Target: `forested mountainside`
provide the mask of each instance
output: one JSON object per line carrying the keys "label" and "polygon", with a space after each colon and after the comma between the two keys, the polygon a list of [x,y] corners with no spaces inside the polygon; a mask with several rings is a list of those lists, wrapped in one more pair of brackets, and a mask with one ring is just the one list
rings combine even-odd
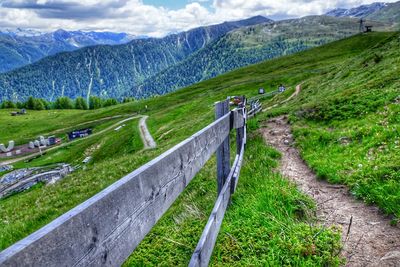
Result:
{"label": "forested mountainside", "polygon": [[[171,35],[161,39],[153,38],[135,40],[125,45],[88,47],[77,51],[59,54],[44,59],[34,64],[0,75],[0,100],[9,99],[15,101],[22,101],[31,96],[53,100],[61,95],[75,98],[81,96],[87,98],[91,95],[118,98],[128,97],[143,98],[167,93],[183,87],[247,65],[301,51],[359,33],[359,18],[324,16],[312,16],[296,19],[275,22],[260,16],[245,20],[198,28],[187,32]],[[385,5],[369,16],[381,19],[367,20],[367,24],[372,24],[375,30],[391,30],[397,14],[394,10],[398,9],[399,3]]]}
{"label": "forested mountainside", "polygon": [[118,97],[122,95],[133,86],[142,82],[146,79],[167,68],[178,63],[203,47],[234,29],[246,26],[272,21],[260,16],[244,20],[232,22],[226,22],[221,24],[198,28],[182,33],[170,35],[164,38],[151,38],[134,40],[126,45],[112,46],[108,45],[88,47],[73,52],[57,54],[43,59],[38,62],[4,74],[0,74],[0,99],[11,99],[18,102],[30,96],[40,97],[52,100],[59,96],[68,96],[74,98],[78,96],[88,97],[92,95]]}
{"label": "forested mountainside", "polygon": [[[269,59],[291,54],[347,37],[359,33],[359,28],[358,19],[350,18],[336,18],[325,16],[312,16],[299,19],[288,20],[249,27],[236,30],[230,33],[196,53],[181,63],[166,70],[147,80],[127,94],[139,97],[148,96],[155,93],[159,94],[163,94],[194,83],[211,78],[231,70]],[[375,26],[381,27],[385,27],[384,23],[374,23]]]}
{"label": "forested mountainside", "polygon": [[9,71],[35,62],[43,58],[60,52],[73,51],[83,47],[97,45],[106,44],[115,45],[127,43],[137,37],[124,33],[100,32],[66,31],[64,30],[59,30],[49,33],[43,33],[27,30],[18,29],[16,30],[6,30],[0,31],[0,73]]}

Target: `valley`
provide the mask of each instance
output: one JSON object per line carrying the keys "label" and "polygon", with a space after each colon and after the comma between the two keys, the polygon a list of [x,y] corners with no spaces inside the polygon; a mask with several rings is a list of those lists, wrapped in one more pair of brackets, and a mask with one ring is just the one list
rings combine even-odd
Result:
{"label": "valley", "polygon": [[[10,110],[0,110],[0,120],[8,126],[0,129],[1,143],[13,139],[19,144],[45,133],[64,134],[78,125],[92,127],[97,131],[114,128],[118,122],[136,114],[145,116],[149,131],[157,144],[153,149],[143,150],[138,118],[123,122],[127,125],[119,132],[113,130],[52,152],[28,162],[16,163],[16,169],[62,162],[76,164],[87,156],[86,151],[91,151],[93,161],[56,184],[49,186],[40,185],[29,190],[0,200],[0,251],[38,229],[206,126],[214,119],[213,103],[229,96],[237,95],[256,96],[261,86],[268,92],[275,91],[281,83],[289,87],[286,92],[260,100],[265,110],[248,122],[248,144],[237,194],[233,196],[231,206],[227,211],[211,262],[212,266],[230,266],[257,265],[339,266],[352,260],[347,253],[342,254],[341,230],[334,226],[326,227],[317,215],[318,207],[310,196],[305,195],[277,169],[283,156],[264,140],[260,129],[274,130],[268,122],[272,118],[286,114],[293,132],[293,145],[318,179],[348,187],[352,198],[357,198],[380,209],[379,218],[385,218],[385,227],[396,230],[400,214],[399,153],[400,122],[398,69],[392,66],[399,66],[399,32],[378,32],[356,35],[347,39],[345,30],[339,40],[324,45],[318,39],[310,41],[322,45],[318,47],[251,65],[164,95],[95,110],[63,110],[29,111],[28,115],[14,118],[9,115]],[[213,157],[127,260],[124,266],[157,265],[162,257],[164,265],[185,265],[189,260],[210,213],[215,197],[215,158]],[[267,24],[254,27],[249,33],[240,28],[217,42],[229,40],[230,36],[254,36],[252,32],[264,32]],[[378,261],[391,251],[383,250],[377,254]],[[234,38],[246,42],[252,38]],[[261,39],[267,43],[269,33]]]}

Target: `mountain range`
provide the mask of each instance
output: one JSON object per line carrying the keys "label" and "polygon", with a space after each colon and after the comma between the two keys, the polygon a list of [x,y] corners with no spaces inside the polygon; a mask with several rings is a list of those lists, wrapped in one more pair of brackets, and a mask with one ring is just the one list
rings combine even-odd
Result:
{"label": "mountain range", "polygon": [[[358,20],[353,18],[336,18],[325,16],[310,16],[299,19],[294,19],[275,22],[271,22],[238,29],[231,32],[192,55],[180,63],[169,68],[147,79],[142,83],[135,86],[127,93],[136,97],[148,96],[152,94],[157,94],[161,95],[198,82],[204,80],[212,78],[218,75],[235,69],[266,60],[288,55],[357,34],[359,30]],[[384,27],[383,23],[375,23],[376,26]]]}
{"label": "mountain range", "polygon": [[107,97],[120,97],[135,85],[169,67],[177,64],[192,54],[233,30],[242,27],[270,22],[267,18],[259,16],[244,20],[197,28],[189,31],[170,35],[164,38],[150,38],[134,40],[125,45],[113,46],[107,45],[88,47],[73,52],[57,54],[43,59],[33,64],[0,75],[0,99],[10,98],[16,101],[24,99],[29,96],[41,97],[51,100],[63,95],[71,97],[83,96],[88,98],[91,94]]}
{"label": "mountain range", "polygon": [[371,14],[380,10],[388,5],[389,4],[381,2],[378,2],[367,5],[362,5],[358,7],[348,9],[338,8],[330,11],[325,15],[336,17],[351,17],[362,18],[366,17]]}
{"label": "mountain range", "polygon": [[399,28],[400,20],[400,2],[391,3],[378,2],[367,5],[362,5],[358,7],[347,9],[338,8],[326,13],[326,15],[336,17],[349,17],[362,18],[377,21],[389,23],[394,23],[397,28]]}
{"label": "mountain range", "polygon": [[189,31],[158,38],[135,39],[126,44],[116,46],[104,45],[86,47],[72,52],[59,53],[45,58],[35,63],[0,75],[0,99],[10,99],[14,101],[23,101],[29,96],[39,97],[52,100],[60,96],[67,96],[74,98],[81,96],[87,98],[91,95],[119,98],[130,97],[143,98],[167,93],[188,85],[213,77],[231,70],[251,64],[304,50],[359,33],[359,16],[375,19],[366,21],[374,26],[376,30],[392,30],[398,19],[400,8],[399,3],[390,4],[377,3],[345,11],[333,11],[326,13],[330,16],[312,16],[275,22],[267,18],[259,16],[244,20],[197,28]]}
{"label": "mountain range", "polygon": [[112,45],[123,44],[127,43],[136,37],[125,33],[99,32],[67,31],[63,30],[59,30],[49,33],[43,33],[32,30],[24,30],[19,28],[14,30],[6,30],[0,31],[0,73],[9,71],[35,62],[45,57],[53,55],[60,52],[73,51],[88,46],[107,44]]}

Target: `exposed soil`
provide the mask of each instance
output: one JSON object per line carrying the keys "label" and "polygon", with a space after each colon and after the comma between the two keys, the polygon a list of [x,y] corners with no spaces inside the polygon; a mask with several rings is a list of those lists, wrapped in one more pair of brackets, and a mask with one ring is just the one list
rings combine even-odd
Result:
{"label": "exposed soil", "polygon": [[149,116],[144,116],[140,119],[139,124],[139,128],[142,140],[144,145],[144,149],[149,149],[156,148],[156,144],[147,127],[146,121],[148,117]]}
{"label": "exposed soil", "polygon": [[342,254],[347,260],[346,266],[400,266],[400,228],[391,226],[389,218],[381,213],[377,207],[367,205],[361,201],[355,199],[349,192],[347,187],[340,185],[333,185],[317,179],[316,175],[312,171],[301,158],[299,152],[294,146],[294,142],[290,127],[285,116],[269,120],[266,128],[262,128],[262,132],[266,142],[273,146],[283,154],[279,171],[298,185],[301,190],[311,196],[317,202],[317,215],[323,225],[338,225],[342,230],[342,238],[344,246]]}

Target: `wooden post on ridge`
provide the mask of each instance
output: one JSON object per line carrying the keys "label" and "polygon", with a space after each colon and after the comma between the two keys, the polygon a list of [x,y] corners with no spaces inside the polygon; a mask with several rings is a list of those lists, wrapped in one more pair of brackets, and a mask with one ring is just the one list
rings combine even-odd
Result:
{"label": "wooden post on ridge", "polygon": [[[226,179],[229,175],[231,166],[230,165],[230,140],[229,135],[227,137],[217,150],[216,154],[217,156],[217,175],[218,195],[219,195],[225,183]],[[229,105],[229,98],[227,100],[215,103],[215,116],[216,120],[217,120],[230,112]]]}

